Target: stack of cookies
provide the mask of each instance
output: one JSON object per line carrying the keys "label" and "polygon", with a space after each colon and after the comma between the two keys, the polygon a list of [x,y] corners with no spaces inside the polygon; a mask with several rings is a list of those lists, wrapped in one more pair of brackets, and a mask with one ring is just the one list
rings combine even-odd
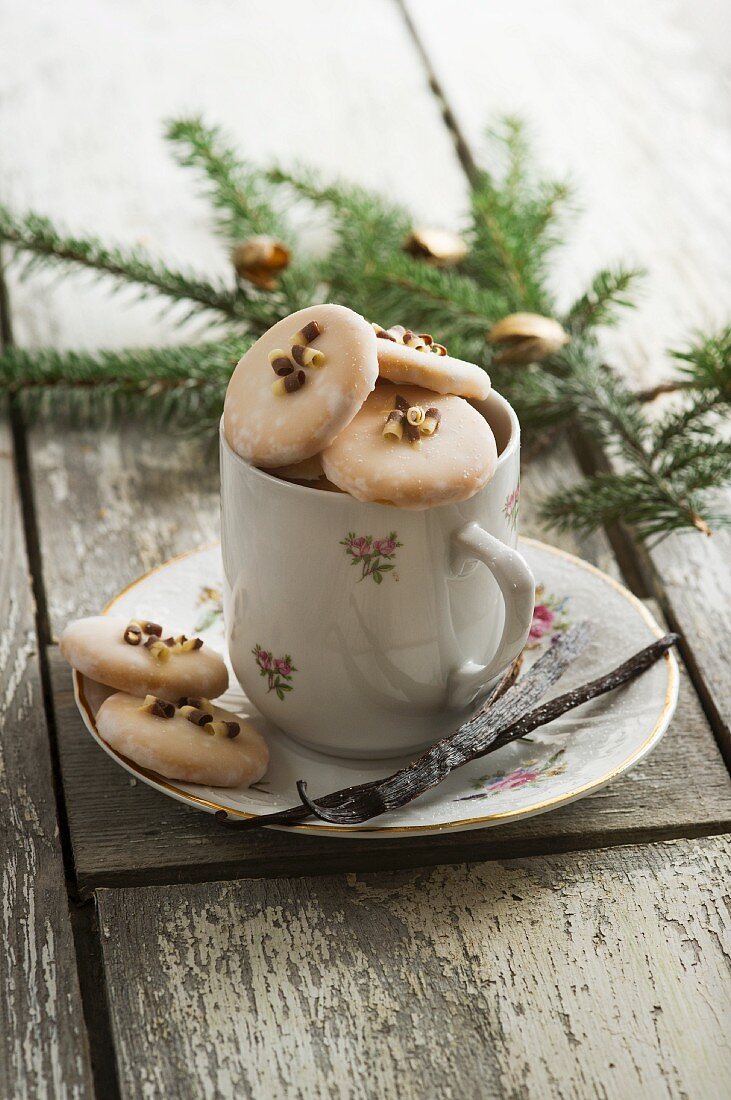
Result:
{"label": "stack of cookies", "polygon": [[61,654],[81,674],[114,690],[102,704],[95,719],[98,733],[113,750],[142,767],[170,779],[221,787],[247,786],[263,777],[270,757],[262,735],[238,716],[211,703],[228,688],[228,673],[222,658],[197,638],[168,635],[160,624],[143,619],[132,621],[110,616],[94,616],[75,621],[66,628],[60,642]]}
{"label": "stack of cookies", "polygon": [[238,364],[229,383],[224,409],[224,433],[229,446],[246,462],[280,477],[321,488],[345,492],[360,500],[416,510],[462,501],[477,493],[494,475],[498,454],[491,427],[471,401],[483,401],[490,392],[490,378],[480,367],[451,357],[429,334],[417,334],[398,325],[386,330],[341,305],[311,306],[277,323],[250,348]]}

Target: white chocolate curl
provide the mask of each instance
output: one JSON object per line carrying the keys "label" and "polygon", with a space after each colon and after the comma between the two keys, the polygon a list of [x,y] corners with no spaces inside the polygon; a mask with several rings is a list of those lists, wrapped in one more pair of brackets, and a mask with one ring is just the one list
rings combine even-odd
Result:
{"label": "white chocolate curl", "polygon": [[306,378],[304,370],[300,370],[288,375],[279,377],[274,382],[271,387],[272,393],[277,396],[283,396],[295,392],[305,384]]}
{"label": "white chocolate curl", "polygon": [[393,410],[388,417],[382,433],[384,438],[389,440],[400,441],[403,437],[403,421],[404,417],[401,410]]}
{"label": "white chocolate curl", "polygon": [[206,733],[213,736],[228,737],[228,731],[226,722],[219,720],[214,720],[203,727]]}
{"label": "white chocolate curl", "polygon": [[321,367],[325,361],[325,357],[323,352],[308,346],[293,345],[292,350],[292,357],[299,366],[311,366],[317,368]]}
{"label": "white chocolate curl", "polygon": [[420,406],[411,406],[408,410],[406,416],[409,423],[414,426],[418,427],[422,425],[425,419],[425,414],[424,409]]}
{"label": "white chocolate curl", "polygon": [[148,647],[150,652],[156,659],[162,663],[166,663],[170,659],[171,653],[171,649],[163,641],[156,641]]}
{"label": "white chocolate curl", "polygon": [[292,345],[306,346],[316,339],[322,334],[322,329],[317,321],[311,321],[292,337]]}
{"label": "white chocolate curl", "polygon": [[435,408],[429,408],[426,412],[424,420],[420,425],[420,430],[423,435],[430,436],[437,430],[441,419],[441,414],[439,410]]}

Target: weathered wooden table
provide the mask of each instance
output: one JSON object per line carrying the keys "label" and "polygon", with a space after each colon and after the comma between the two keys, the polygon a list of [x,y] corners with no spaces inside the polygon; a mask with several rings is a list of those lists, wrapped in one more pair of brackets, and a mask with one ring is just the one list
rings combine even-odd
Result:
{"label": "weathered wooden table", "polygon": [[[577,460],[567,447],[525,470],[524,532],[562,543],[628,583],[683,635],[684,678],[678,715],[658,751],[614,786],[552,814],[504,827],[410,842],[340,842],[269,832],[239,835],[135,782],[97,749],[80,724],[54,640],[68,618],[93,611],[126,582],[168,556],[207,540],[217,529],[217,471],[200,448],[142,435],[134,424],[60,435],[51,422],[26,430],[11,407],[0,426],[0,864],[3,880],[0,1033],[0,1092],[6,1097],[425,1097],[722,1097],[731,1091],[727,912],[731,787],[722,754],[731,759],[731,536],[670,538],[649,554],[620,537],[562,538],[538,528],[533,503],[546,489],[577,476]],[[644,386],[658,377],[661,349],[696,326],[723,318],[731,285],[731,227],[723,203],[731,156],[727,13],[720,3],[671,0],[489,4],[439,0],[198,5],[76,0],[66,5],[5,6],[0,44],[0,196],[213,271],[227,271],[188,182],[167,160],[159,138],[160,119],[182,109],[200,110],[229,129],[259,159],[302,157],[401,197],[427,222],[456,223],[466,198],[465,158],[474,155],[484,123],[508,110],[531,118],[547,166],[573,172],[587,211],[556,275],[566,300],[601,262],[622,256],[649,267],[648,296],[607,349]],[[92,346],[179,339],[175,319],[77,281],[18,280],[10,270],[2,305],[2,337],[22,345]]]}

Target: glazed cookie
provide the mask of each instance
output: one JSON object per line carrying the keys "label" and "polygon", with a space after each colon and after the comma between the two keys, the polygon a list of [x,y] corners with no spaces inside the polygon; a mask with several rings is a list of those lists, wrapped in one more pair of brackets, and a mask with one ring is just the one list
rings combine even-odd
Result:
{"label": "glazed cookie", "polygon": [[253,727],[234,714],[213,705],[205,698],[180,698],[177,705],[152,695],[142,698],[120,692],[105,699],[97,714],[96,725],[101,738],[115,750],[141,767],[154,771],[167,778],[220,787],[248,786],[262,777],[268,765],[269,753],[263,738]]}
{"label": "glazed cookie", "polygon": [[348,425],[374,387],[378,376],[375,332],[361,316],[344,306],[328,304],[309,307],[278,322],[251,347],[239,362],[230,381],[224,403],[224,435],[234,451],[251,464],[265,468],[277,468],[298,463],[317,454]]}
{"label": "glazed cookie", "polygon": [[142,620],[133,622],[123,618],[108,616],[95,616],[77,620],[66,627],[60,642],[61,653],[70,665],[89,678],[110,687],[136,695],[154,694],[172,700],[192,694],[215,698],[228,688],[228,675],[223,659],[199,639],[169,636],[159,624]]}
{"label": "glazed cookie", "polygon": [[428,334],[416,334],[397,325],[387,331],[374,324],[377,339],[377,350],[380,376],[393,383],[403,385],[410,384],[420,386],[438,393],[451,394],[473,399],[483,400],[490,394],[491,382],[488,373],[474,364],[450,357],[442,345],[436,344]]}
{"label": "glazed cookie", "polygon": [[286,466],[275,468],[265,471],[283,479],[309,483],[316,482],[324,476],[320,455],[318,454],[301,462]]}
{"label": "glazed cookie", "polygon": [[322,455],[323,465],[327,478],[359,500],[390,504],[407,509],[419,510],[467,499],[484,486],[494,473],[497,460],[496,444],[492,431],[480,413],[461,397],[437,394],[426,389],[381,383],[369,397],[358,415]]}

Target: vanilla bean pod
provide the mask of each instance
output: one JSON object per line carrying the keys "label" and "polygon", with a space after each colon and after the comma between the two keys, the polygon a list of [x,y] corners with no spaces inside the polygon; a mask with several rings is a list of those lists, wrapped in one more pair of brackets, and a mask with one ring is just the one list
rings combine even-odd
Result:
{"label": "vanilla bean pod", "polygon": [[[463,761],[477,760],[542,726],[546,725],[577,707],[619,687],[645,672],[677,642],[678,634],[666,634],[603,675],[554,698],[520,717],[508,726],[483,736],[488,743]],[[342,802],[332,810],[323,808],[320,803],[314,803],[307,797],[307,784],[299,780],[297,790],[301,800],[308,810],[323,821],[338,825],[359,825],[379,815],[371,812],[366,799],[361,807],[356,798]],[[410,789],[400,791],[396,800],[390,796],[386,809],[378,812],[398,810],[431,788],[434,784],[420,786],[417,779]],[[455,763],[450,772],[462,765]]]}
{"label": "vanilla bean pod", "polygon": [[670,650],[679,641],[679,634],[668,633],[634,655],[606,674],[559,696],[535,709],[516,722],[512,727],[501,732],[489,749],[476,755],[475,759],[494,751],[542,726],[554,721],[567,712],[625,684],[648,669]]}
{"label": "vanilla bean pod", "polygon": [[[474,752],[465,763],[480,758],[557,719],[567,712],[617,688],[638,676],[663,656],[678,640],[678,634],[668,633],[631,657],[611,671],[536,708],[492,736],[488,734],[489,743],[479,751]],[[363,823],[376,815],[364,806],[362,810],[354,799],[341,803],[333,810],[325,809],[308,798],[305,783],[301,781],[296,785],[302,801],[312,814],[330,823],[353,825]],[[434,785],[424,786],[417,791],[415,782],[413,791],[405,791],[396,803],[392,798],[383,813],[403,806]]]}
{"label": "vanilla bean pod", "polygon": [[[328,813],[365,814],[364,820],[406,803],[437,784],[453,770],[465,763],[490,743],[484,737],[492,738],[534,706],[557,681],[586,646],[591,630],[588,623],[582,621],[557,639],[521,680],[506,689],[504,685],[516,674],[514,668],[510,669],[484,707],[453,734],[432,746],[405,768],[383,779],[343,789],[319,798],[317,802],[318,817]],[[273,824],[297,824],[313,814],[305,794],[304,805],[231,823],[223,810],[215,815],[221,820],[243,829]]]}

